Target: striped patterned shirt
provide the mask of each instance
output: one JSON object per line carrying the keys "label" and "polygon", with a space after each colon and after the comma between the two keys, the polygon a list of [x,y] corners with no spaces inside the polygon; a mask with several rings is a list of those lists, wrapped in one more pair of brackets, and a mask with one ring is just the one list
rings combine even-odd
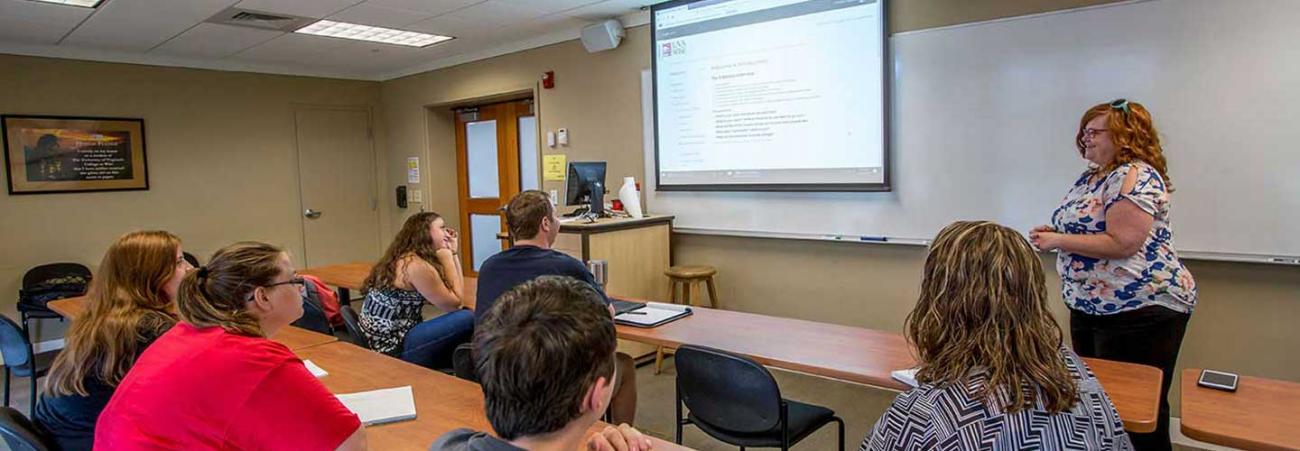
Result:
{"label": "striped patterned shirt", "polygon": [[1098,450],[1132,451],[1133,446],[1112,403],[1085,363],[1069,349],[1061,348],[1062,356],[1078,387],[1078,400],[1069,411],[1051,414],[1044,408],[1040,399],[1033,408],[1008,413],[975,397],[987,383],[987,374],[978,370],[963,383],[941,385],[925,384],[899,395],[878,421],[861,445],[860,450]]}

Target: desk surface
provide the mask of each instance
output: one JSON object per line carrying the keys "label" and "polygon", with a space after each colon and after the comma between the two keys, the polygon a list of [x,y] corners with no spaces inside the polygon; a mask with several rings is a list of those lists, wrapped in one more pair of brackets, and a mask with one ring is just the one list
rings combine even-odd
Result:
{"label": "desk surface", "polygon": [[358,291],[373,266],[373,262],[354,262],[345,264],[322,266],[298,270],[300,275],[309,275],[317,277],[326,284]]}
{"label": "desk surface", "polygon": [[[368,427],[366,433],[369,448],[379,450],[425,450],[441,434],[457,428],[470,428],[481,431],[492,431],[484,411],[481,388],[476,384],[354,346],[347,343],[339,342],[296,351],[300,358],[308,359],[330,373],[319,380],[333,393],[347,393],[411,385],[418,416],[413,420]],[[681,450],[685,448],[653,437],[655,450]],[[604,423],[596,423],[589,432],[594,433],[604,428]]]}
{"label": "desk surface", "polygon": [[1189,437],[1206,442],[1251,450],[1300,450],[1300,383],[1245,376],[1239,376],[1237,391],[1232,393],[1201,387],[1197,383],[1201,370],[1189,368],[1183,370],[1181,386],[1181,431]]}
{"label": "desk surface", "polygon": [[[275,335],[270,338],[285,345],[292,350],[296,350],[339,341],[336,337],[290,326],[284,328]],[[87,299],[82,296],[52,301],[48,303],[50,309],[68,319],[74,319],[85,310]]]}
{"label": "desk surface", "polygon": [[[710,347],[748,356],[765,365],[900,391],[909,387],[891,378],[891,371],[917,365],[905,340],[900,334],[855,327],[696,307],[692,316],[654,328],[641,328],[619,325],[617,329],[619,338],[669,347],[690,344]],[[1138,432],[1149,432],[1155,429],[1161,372],[1154,367],[1096,359],[1084,359],[1108,393],[1128,430]]]}

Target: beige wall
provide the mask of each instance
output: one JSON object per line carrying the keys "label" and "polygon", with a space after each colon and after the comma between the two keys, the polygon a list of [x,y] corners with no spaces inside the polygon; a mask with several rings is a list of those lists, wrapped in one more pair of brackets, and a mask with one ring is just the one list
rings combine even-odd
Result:
{"label": "beige wall", "polygon": [[[429,133],[425,126],[447,120],[427,116],[422,107],[531,87],[544,70],[556,71],[557,88],[539,92],[542,131],[567,126],[573,135],[572,147],[554,150],[568,154],[570,159],[608,159],[610,181],[629,174],[640,178],[644,171],[640,146],[642,130],[639,109],[639,71],[649,65],[646,27],[631,28],[627,40],[616,50],[588,55],[577,42],[567,42],[382,83],[383,102],[392,141],[389,169],[392,176],[401,175],[405,157],[427,149],[436,163],[447,167],[430,172],[435,176],[425,187],[433,193],[429,207],[452,216],[456,208],[454,157],[448,127]],[[925,249],[918,247],[683,235],[674,235],[674,260],[679,263],[708,264],[718,267],[720,292],[725,308],[896,331],[916,299]],[[1300,381],[1300,363],[1289,357],[1300,344],[1300,280],[1300,268],[1194,261],[1188,263],[1201,287],[1201,304],[1190,323],[1180,362],[1183,366],[1206,366],[1255,375]],[[893,0],[890,15],[895,32],[1028,14],[1110,2],[1106,0],[965,1],[957,0]],[[1066,327],[1066,309],[1063,303],[1055,306],[1055,313]],[[1050,257],[1043,257],[1050,279],[1056,278]],[[1059,281],[1051,281],[1050,291],[1059,292]],[[395,220],[406,212],[394,212]]]}
{"label": "beige wall", "polygon": [[[0,112],[7,114],[39,114],[129,117],[145,119],[150,191],[11,196],[0,193],[0,290],[5,313],[17,318],[13,305],[23,272],[35,265],[57,261],[73,261],[95,268],[108,244],[125,232],[144,229],[165,229],[182,237],[185,249],[204,258],[219,247],[240,240],[262,240],[286,247],[301,261],[303,242],[300,221],[292,107],[296,104],[374,106],[378,104],[379,83],[101,63],[0,55]],[[64,327],[47,320],[38,340],[60,338]]]}

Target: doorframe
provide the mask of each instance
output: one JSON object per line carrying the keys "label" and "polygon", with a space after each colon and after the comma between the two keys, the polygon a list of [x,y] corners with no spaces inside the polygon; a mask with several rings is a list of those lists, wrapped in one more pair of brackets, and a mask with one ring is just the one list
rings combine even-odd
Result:
{"label": "doorframe", "polygon": [[374,238],[376,247],[382,252],[383,248],[383,225],[380,189],[381,178],[378,172],[380,154],[376,145],[377,137],[374,107],[370,105],[315,104],[291,102],[290,107],[291,134],[295,190],[298,206],[296,213],[299,225],[299,241],[301,249],[300,267],[308,267],[309,258],[306,237],[305,207],[301,183],[301,150],[298,140],[297,116],[300,111],[311,110],[364,112],[367,118],[368,140],[371,157],[371,166],[369,170],[372,180],[370,187],[376,223],[377,234]]}

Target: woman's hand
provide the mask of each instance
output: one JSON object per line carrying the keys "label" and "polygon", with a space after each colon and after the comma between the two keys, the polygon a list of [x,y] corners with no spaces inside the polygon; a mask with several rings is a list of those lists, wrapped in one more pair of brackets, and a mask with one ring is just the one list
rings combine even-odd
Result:
{"label": "woman's hand", "polygon": [[454,252],[458,252],[460,243],[459,240],[459,234],[455,229],[447,228],[444,234],[444,247],[451,249]]}
{"label": "woman's hand", "polygon": [[626,424],[622,424],[617,427],[611,425],[607,426],[601,433],[592,435],[588,441],[588,450],[593,451],[649,451],[652,447],[652,443],[637,430]]}
{"label": "woman's hand", "polygon": [[1060,249],[1061,234],[1056,232],[1051,226],[1041,225],[1031,230],[1029,237],[1032,244],[1040,251],[1051,251]]}

